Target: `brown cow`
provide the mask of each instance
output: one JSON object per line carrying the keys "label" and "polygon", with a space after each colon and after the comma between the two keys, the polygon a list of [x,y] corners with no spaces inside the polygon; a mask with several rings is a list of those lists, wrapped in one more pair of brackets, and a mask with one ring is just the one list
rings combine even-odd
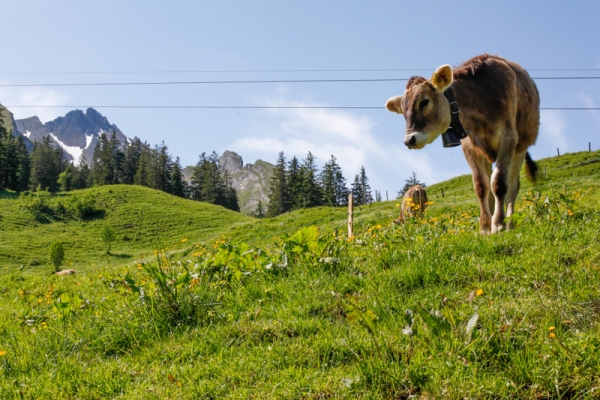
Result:
{"label": "brown cow", "polygon": [[421,217],[425,211],[428,204],[428,198],[425,189],[419,185],[414,185],[406,191],[403,197],[400,215],[397,222],[405,223],[407,218]]}
{"label": "brown cow", "polygon": [[[421,149],[447,130],[451,123],[455,129],[455,121],[460,120],[467,136],[461,140],[463,151],[472,172],[474,187],[480,206],[480,228],[482,234],[495,233],[505,229],[505,206],[507,218],[513,214],[515,201],[519,190],[519,172],[525,160],[528,177],[534,180],[537,167],[527,152],[528,147],[536,143],[539,127],[539,95],[536,85],[525,70],[517,64],[499,57],[485,54],[471,59],[453,70],[449,65],[440,66],[429,80],[419,76],[413,77],[408,81],[404,95],[390,98],[386,105],[387,109],[404,115],[406,122],[405,145],[411,149]],[[495,199],[495,209],[492,217],[490,210],[494,208]],[[496,166],[492,173],[492,163]]]}

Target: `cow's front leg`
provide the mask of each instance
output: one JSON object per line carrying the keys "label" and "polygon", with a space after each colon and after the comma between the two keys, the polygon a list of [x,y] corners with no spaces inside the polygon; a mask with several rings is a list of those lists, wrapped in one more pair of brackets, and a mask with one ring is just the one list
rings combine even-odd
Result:
{"label": "cow's front leg", "polygon": [[490,185],[491,163],[486,159],[479,155],[472,149],[471,139],[467,138],[463,140],[463,150],[467,161],[472,171],[472,176],[474,189],[477,196],[480,208],[480,231],[482,235],[490,234],[492,223],[492,216],[490,211],[493,207],[493,197],[490,192]]}
{"label": "cow's front leg", "polygon": [[502,230],[506,229],[505,218],[505,200],[509,187],[509,176],[514,153],[516,146],[516,132],[513,130],[507,130],[502,133],[495,167],[491,177],[491,189],[495,199],[495,209],[492,218],[492,223],[491,232],[496,233]]}

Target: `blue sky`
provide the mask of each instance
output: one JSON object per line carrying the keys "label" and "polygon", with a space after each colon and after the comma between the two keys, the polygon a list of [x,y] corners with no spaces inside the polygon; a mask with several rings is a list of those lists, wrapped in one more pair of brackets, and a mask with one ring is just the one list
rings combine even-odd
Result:
{"label": "blue sky", "polygon": [[[0,85],[62,83],[409,78],[412,74],[428,77],[441,64],[456,65],[480,53],[498,54],[525,66],[533,77],[600,76],[600,1],[578,1],[320,1],[147,1],[127,0],[45,1],[7,0],[1,5]],[[409,150],[403,146],[404,119],[383,109],[387,99],[404,91],[405,82],[348,82],[344,83],[290,83],[56,87],[0,87],[0,99],[19,119],[37,114],[44,122],[65,114],[72,108],[20,108],[15,106],[94,106],[129,137],[137,136],[153,144],[165,141],[173,155],[180,157],[184,165],[195,164],[201,152],[232,150],[241,155],[247,164],[259,159],[275,163],[279,151],[302,159],[310,149],[321,167],[332,154],[336,156],[349,183],[364,164],[373,190],[388,191],[391,199],[414,170],[427,185],[470,172],[460,148],[443,149],[440,140],[420,150]],[[534,159],[555,155],[558,146],[562,153],[600,147],[600,111],[542,110],[540,136],[530,151]],[[542,107],[600,107],[600,80],[537,80]],[[195,106],[200,105],[244,106],[367,106],[381,109],[129,109],[100,107],[111,105]]]}

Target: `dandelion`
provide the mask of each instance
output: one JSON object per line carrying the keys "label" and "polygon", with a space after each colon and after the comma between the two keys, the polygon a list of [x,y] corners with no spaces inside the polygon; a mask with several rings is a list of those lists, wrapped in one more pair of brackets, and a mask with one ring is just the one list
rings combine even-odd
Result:
{"label": "dandelion", "polygon": [[479,288],[481,289],[479,289],[476,291],[476,295],[479,296],[483,295],[484,292],[483,289]]}
{"label": "dandelion", "polygon": [[554,332],[550,332],[549,335],[550,338],[553,339],[557,336],[556,335]]}
{"label": "dandelion", "polygon": [[548,328],[549,329],[547,330],[551,332],[555,330],[555,326],[552,326]]}
{"label": "dandelion", "polygon": [[400,204],[398,203],[394,205],[396,206],[394,207],[400,207]]}
{"label": "dandelion", "polygon": [[0,350],[0,356],[5,356],[7,352],[4,350]]}
{"label": "dandelion", "polygon": [[24,291],[22,290],[20,290],[19,293],[20,296],[23,296],[24,295]]}
{"label": "dandelion", "polygon": [[181,243],[185,243],[189,240],[186,238],[182,239],[181,238]]}
{"label": "dandelion", "polygon": [[573,216],[574,215],[573,211],[569,209],[567,212],[568,216]]}

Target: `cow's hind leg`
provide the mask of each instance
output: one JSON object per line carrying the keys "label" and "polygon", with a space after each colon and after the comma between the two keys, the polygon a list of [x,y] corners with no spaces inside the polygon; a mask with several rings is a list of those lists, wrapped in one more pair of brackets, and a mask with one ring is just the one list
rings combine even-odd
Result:
{"label": "cow's hind leg", "polygon": [[511,215],[514,213],[514,209],[516,200],[520,187],[520,173],[527,151],[523,151],[522,153],[518,153],[514,155],[510,168],[509,172],[508,183],[508,189],[505,200],[506,204],[507,229],[512,229],[512,220],[510,220]]}
{"label": "cow's hind leg", "polygon": [[492,219],[492,233],[496,233],[506,228],[505,221],[505,206],[506,196],[509,190],[509,175],[513,162],[514,154],[517,143],[515,129],[506,128],[502,133],[494,170],[491,177],[491,189],[495,199],[495,210]]}
{"label": "cow's hind leg", "polygon": [[492,218],[490,210],[494,200],[491,195],[490,186],[491,163],[485,158],[477,154],[470,149],[470,143],[464,143],[467,140],[463,140],[463,149],[466,158],[471,168],[474,189],[478,199],[480,208],[480,232],[484,235],[491,232],[491,228]]}

